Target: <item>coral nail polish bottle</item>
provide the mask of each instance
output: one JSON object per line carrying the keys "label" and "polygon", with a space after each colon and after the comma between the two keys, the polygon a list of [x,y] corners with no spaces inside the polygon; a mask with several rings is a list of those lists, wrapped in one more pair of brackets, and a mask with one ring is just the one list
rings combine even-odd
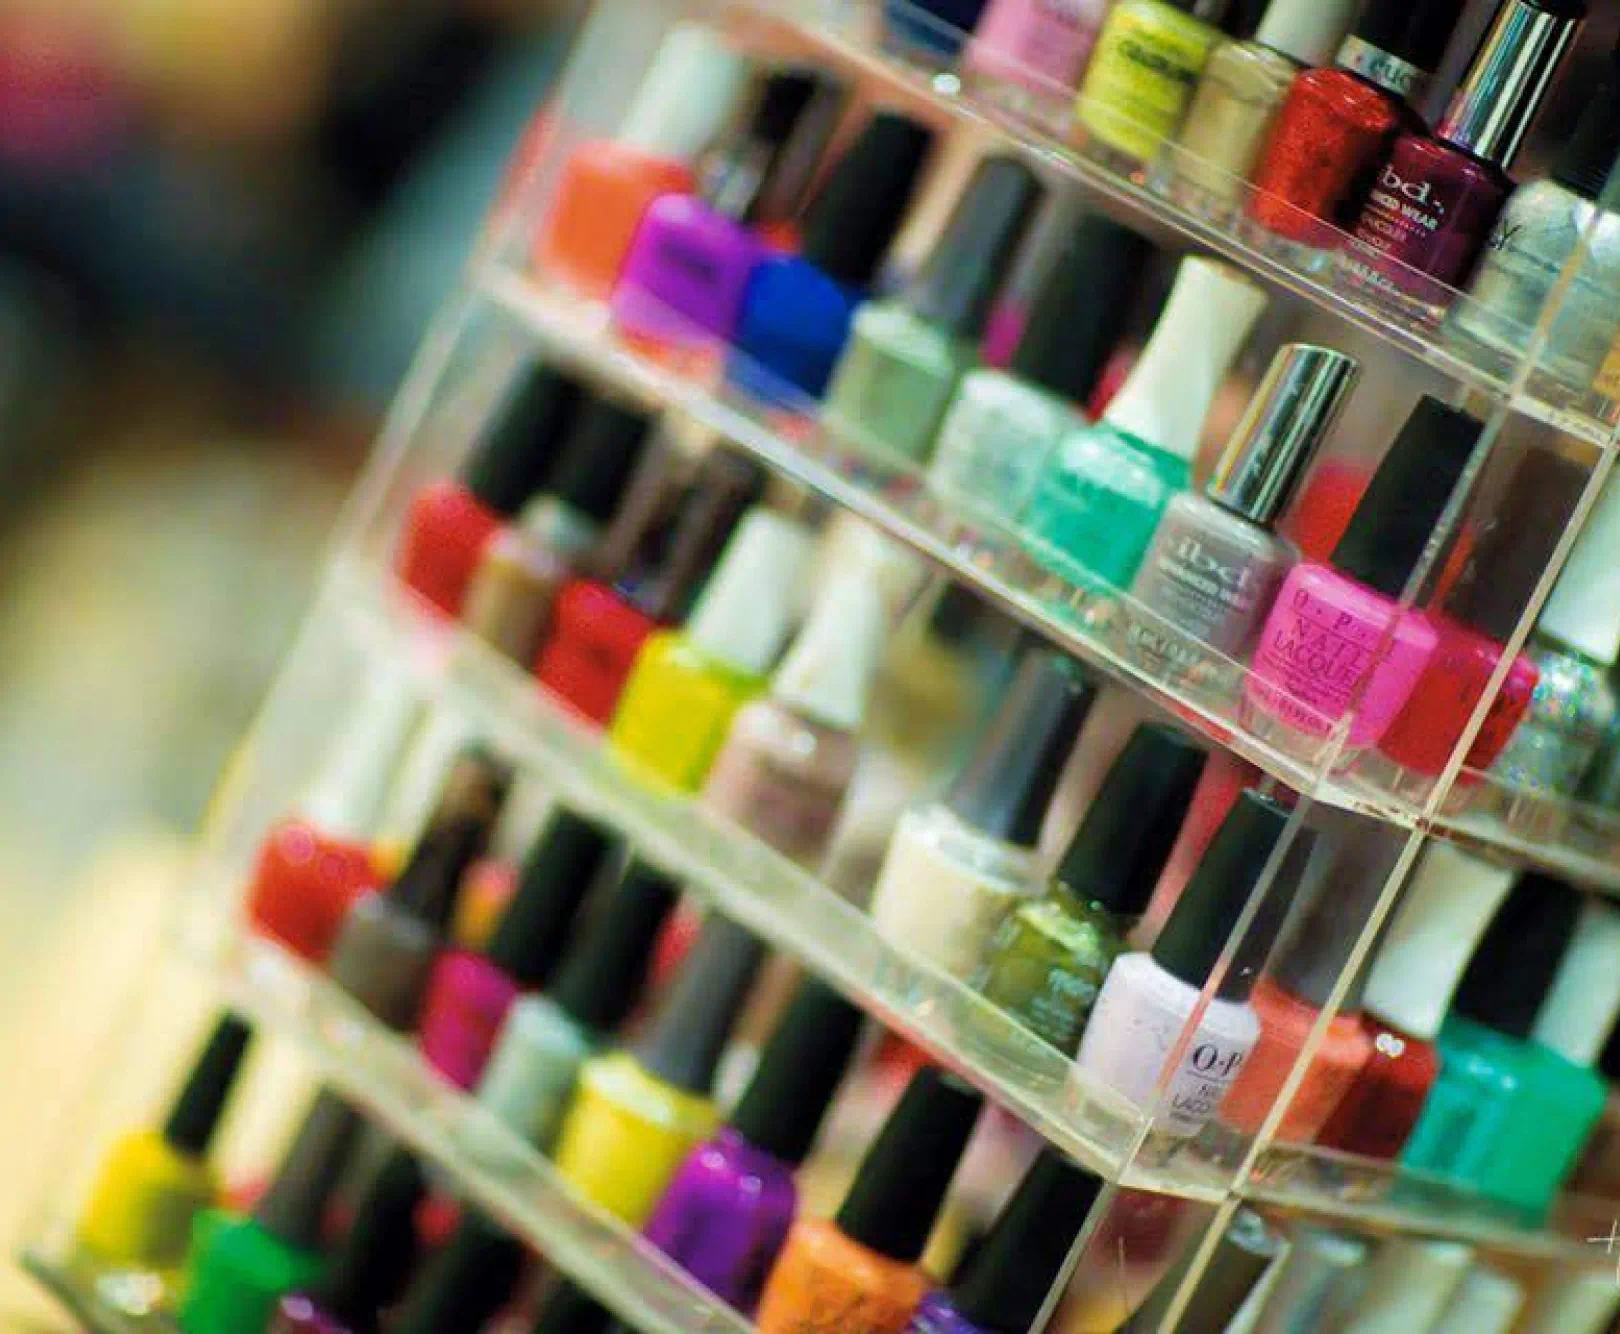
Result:
{"label": "coral nail polish bottle", "polygon": [[490,541],[543,485],[584,393],[574,378],[542,365],[525,371],[515,382],[504,406],[495,416],[458,478],[430,483],[412,498],[396,555],[396,568],[402,582],[448,616],[459,617],[468,587]]}
{"label": "coral nail polish bottle", "polygon": [[617,848],[610,830],[561,808],[554,813],[524,863],[517,891],[505,910],[486,953],[447,951],[436,961],[424,1002],[419,1043],[427,1062],[459,1089],[475,1087],[510,1007],[523,992],[541,989],[562,957],[572,925]]}
{"label": "coral nail polish bottle", "polygon": [[915,1075],[863,1160],[857,1176],[834,1220],[802,1219],[796,1222],[764,1289],[755,1323],[761,1334],[901,1334],[929,1292],[929,1282],[917,1265],[980,1109],[980,1095],[956,1078],[926,1067]]}
{"label": "coral nail polish bottle", "polygon": [[1286,578],[1261,632],[1244,689],[1243,723],[1270,742],[1313,761],[1337,723],[1354,709],[1340,763],[1346,764],[1379,741],[1406,703],[1435,650],[1438,637],[1424,612],[1400,609],[1399,599],[1422,555],[1481,434],[1482,423],[1427,396],[1419,402],[1386,455],[1327,564],[1301,563]]}
{"label": "coral nail polish bottle", "polygon": [[793,1175],[813,1144],[827,1108],[847,1069],[862,1023],[863,1013],[815,978],[802,982],[767,1044],[749,1086],[719,1134],[693,1151],[679,1169],[644,1230],[644,1236],[710,1291],[741,1312],[751,1312],[797,1213],[798,1194]]}
{"label": "coral nail polish bottle", "polygon": [[620,276],[626,256],[648,207],[662,195],[689,195],[696,186],[695,162],[718,138],[747,87],[751,70],[747,59],[710,30],[696,23],[681,23],[669,31],[636,95],[620,129],[611,141],[584,143],[570,155],[556,188],[553,205],[538,238],[534,260],[543,275],[555,275],[586,296],[607,301]]}

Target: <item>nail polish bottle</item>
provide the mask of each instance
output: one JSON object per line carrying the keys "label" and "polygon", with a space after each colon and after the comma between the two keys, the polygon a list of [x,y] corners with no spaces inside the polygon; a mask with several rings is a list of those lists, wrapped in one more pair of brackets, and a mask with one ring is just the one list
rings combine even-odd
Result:
{"label": "nail polish bottle", "polygon": [[613,140],[582,143],[567,159],[554,193],[550,214],[542,225],[534,260],[545,275],[560,278],[585,296],[607,301],[617,281],[638,227],[649,206],[662,195],[690,194],[696,186],[695,162],[717,140],[747,87],[751,69],[746,56],[728,47],[717,34],[696,23],[680,23],[667,35]]}
{"label": "nail polish bottle", "polygon": [[1086,215],[1040,290],[1008,370],[973,369],[964,376],[934,443],[927,485],[954,513],[1002,527],[1011,526],[1027,505],[1039,475],[1061,438],[1084,421],[1083,411],[1123,329],[1152,248],[1145,239],[1098,213]]}
{"label": "nail polish bottle", "polygon": [[929,1280],[917,1265],[982,1104],[979,1094],[955,1077],[926,1066],[915,1075],[868,1152],[834,1219],[797,1219],[766,1284],[755,1323],[759,1334],[901,1334],[929,1291]]}
{"label": "nail polish bottle", "polygon": [[1513,872],[1443,843],[1431,842],[1415,868],[1379,944],[1361,992],[1362,1028],[1370,1043],[1370,1057],[1315,1138],[1324,1147],[1365,1157],[1391,1159],[1404,1147],[1439,1072],[1439,1055],[1433,1043],[1471,956],[1513,883]]}
{"label": "nail polish bottle", "polygon": [[797,1213],[798,1193],[793,1176],[814,1143],[826,1110],[847,1069],[863,1021],[863,1013],[813,977],[801,983],[768,1042],[746,1091],[719,1134],[691,1152],[672,1180],[646,1227],[644,1236],[708,1290],[739,1311],[751,1313]]}
{"label": "nail polish bottle", "polygon": [[1508,0],[1497,14],[1432,136],[1417,132],[1402,133],[1385,156],[1355,225],[1344,257],[1352,279],[1440,314],[1452,299],[1452,289],[1467,277],[1490,235],[1514,185],[1506,173],[1585,15],[1581,0],[1553,0],[1547,7],[1533,0]]}
{"label": "nail polish bottle", "polygon": [[662,500],[639,506],[633,501],[621,510],[591,563],[587,576],[566,583],[556,599],[552,630],[534,664],[538,682],[588,720],[604,728],[611,720],[639,651],[659,628],[681,623],[745,512],[761,499],[766,476],[757,463],[722,450],[714,450],[704,459],[689,486],[664,491]]}
{"label": "nail polish bottle", "polygon": [[764,228],[792,219],[836,125],[844,102],[844,91],[813,69],[788,69],[755,76],[746,125],[706,163],[699,193],[665,194],[651,203],[640,221],[612,297],[613,315],[623,333],[664,346],[685,347],[732,340],[748,274],[770,252]]}
{"label": "nail polish bottle", "polygon": [[1045,896],[1013,909],[997,926],[973,982],[978,991],[1067,1055],[1073,1055],[1109,969],[1126,947],[1125,939],[1146,907],[1185,816],[1204,765],[1204,752],[1172,727],[1145,724],[1138,727],[1110,771],[1057,868]]}
{"label": "nail polish bottle", "polygon": [[613,832],[566,809],[557,808],[525,860],[517,888],[500,919],[487,950],[482,954],[455,949],[438,956],[426,991],[418,1044],[428,1063],[452,1084],[466,1091],[476,1086],[506,1015],[521,994],[542,989],[562,957],[580,910],[617,850]]}
{"label": "nail polish bottle", "polygon": [[[1214,1252],[1205,1261],[1193,1292],[1182,1311],[1181,1324],[1193,1331],[1243,1331],[1254,1334],[1252,1325],[1243,1323],[1240,1314],[1258,1302],[1257,1286],[1272,1267],[1283,1263],[1291,1242],[1252,1209],[1240,1208],[1222,1233]],[[1197,1244],[1187,1246],[1175,1266],[1159,1281],[1149,1298],[1124,1327],[1126,1334],[1156,1334],[1178,1293],[1198,1250]]]}
{"label": "nail polish bottle", "polygon": [[931,66],[949,64],[955,60],[980,19],[987,0],[885,0],[883,14],[883,43],[886,50]]}
{"label": "nail polish bottle", "polygon": [[962,62],[961,75],[969,91],[1057,133],[1068,127],[1081,72],[1086,68],[1106,15],[1106,0],[990,0]]}
{"label": "nail polish bottle", "polygon": [[574,378],[548,366],[535,366],[520,374],[457,478],[430,483],[414,495],[407,512],[395,561],[400,581],[446,615],[459,617],[467,589],[490,541],[543,485],[585,392]]}
{"label": "nail polish bottle", "polygon": [[949,1288],[926,1296],[906,1329],[908,1334],[1023,1334],[1033,1328],[1104,1185],[1096,1174],[1070,1161],[1051,1148],[1045,1148],[1037,1157],[969,1260],[965,1262]]}
{"label": "nail polish bottle", "polygon": [[1135,165],[1150,163],[1181,123],[1209,55],[1222,35],[1216,26],[1226,6],[1224,0],[1122,0],[1112,8],[1098,38],[1077,102],[1078,123],[1090,138]]}
{"label": "nail polish bottle", "polygon": [[946,798],[908,811],[899,820],[871,898],[871,912],[879,931],[892,943],[960,978],[968,979],[984,957],[993,931],[1008,912],[1040,891],[1034,876],[1034,855],[1043,816],[1093,694],[1068,659],[1056,650],[1030,649],[991,724]]}
{"label": "nail polish bottle", "polygon": [[1602,82],[1589,94],[1576,130],[1555,159],[1550,177],[1516,189],[1493,229],[1464,301],[1454,304],[1443,329],[1448,340],[1469,354],[1488,353],[1486,364],[1505,375],[1526,353],[1532,335],[1567,266],[1580,254],[1571,282],[1560,294],[1538,355],[1538,364],[1550,375],[1574,388],[1593,384],[1608,359],[1615,334],[1613,310],[1620,297],[1620,216],[1598,203],[1620,154],[1620,49],[1610,54]]}
{"label": "nail polish bottle", "polygon": [[878,112],[834,168],[808,211],[801,254],[767,258],[755,266],[746,286],[727,372],[728,383],[767,405],[798,411],[824,394],[848,337],[855,311],[865,297],[904,218],[933,141],[933,133],[922,124],[894,112]]}
{"label": "nail polish bottle", "polygon": [[1508,1275],[1476,1263],[1465,1274],[1461,1283],[1452,1294],[1438,1323],[1431,1327],[1431,1334],[1510,1334],[1525,1301],[1526,1293],[1521,1283]]}
{"label": "nail polish bottle", "polygon": [[1249,197],[1248,216],[1272,235],[1313,247],[1334,247],[1339,237],[1332,224],[1349,220],[1359,205],[1378,162],[1402,124],[1413,122],[1429,77],[1437,70],[1464,7],[1464,0],[1372,0],[1337,53],[1334,67],[1308,70],[1295,80],[1278,111],[1253,178],[1255,192]]}
{"label": "nail polish bottle", "polygon": [[[1222,953],[1288,822],[1288,813],[1277,801],[1250,791],[1238,799],[1150,951],[1120,955],[1110,970],[1082,1037],[1076,1065],[1080,1081],[1094,1080],[1110,1086],[1154,1118],[1154,1130],[1175,1140],[1195,1136],[1213,1116],[1259,1036],[1260,1023],[1248,1001],[1258,971],[1276,938],[1283,895],[1278,884],[1272,885],[1189,1044],[1162,1097],[1158,1092],[1163,1067],[1199,1000],[1208,977]],[[1303,830],[1296,837],[1288,859],[1296,863],[1307,854],[1308,834]]]}
{"label": "nail polish bottle", "polygon": [[544,492],[530,500],[518,521],[505,527],[488,542],[465,598],[462,619],[467,629],[513,661],[528,667],[550,622],[553,605],[563,583],[579,569],[625,496],[645,452],[655,420],[639,408],[594,395],[576,412],[565,447]]}
{"label": "nail polish bottle", "polygon": [[1171,498],[1131,586],[1131,599],[1121,607],[1121,631],[1126,654],[1159,681],[1195,688],[1223,702],[1236,700],[1244,669],[1278,591],[1298,557],[1294,547],[1272,531],[1306,466],[1333,426],[1360,369],[1355,359],[1323,347],[1289,343],[1278,350],[1246,413],[1217,462],[1202,495],[1187,490]]}
{"label": "nail polish bottle", "polygon": [[400,1295],[417,1253],[415,1211],[427,1195],[427,1182],[422,1168],[410,1153],[398,1150],[390,1156],[366,1194],[321,1283],[312,1291],[290,1294],[282,1299],[267,1334],[381,1334],[380,1314]]}
{"label": "nail polish bottle", "polygon": [[813,869],[824,854],[855,771],[860,749],[858,739],[888,625],[888,611],[875,572],[852,570],[829,581],[774,678],[769,692],[740,708],[704,782],[702,804],[733,821],[789,859]]}
{"label": "nail polish bottle", "polygon": [[713,915],[705,923],[653,1025],[633,1050],[592,1057],[580,1068],[576,1090],[557,1136],[554,1160],[561,1175],[586,1198],[634,1227],[643,1226],[690,1150],[715,1132],[720,1116],[709,1095],[718,1060],[765,956],[763,946],[741,926]]}
{"label": "nail polish bottle", "polygon": [[339,1096],[323,1090],[316,1099],[272,1183],[250,1216],[234,1216],[221,1211],[208,1211],[197,1218],[177,1323],[186,1334],[263,1334],[275,1314],[278,1301],[291,1292],[308,1290],[320,1283],[327,1267],[323,1249],[324,1214],[364,1123]]}
{"label": "nail polish bottle", "polygon": [[855,315],[850,336],[828,391],[822,421],[827,433],[880,471],[907,470],[925,463],[940,423],[962,377],[978,362],[980,343],[992,304],[1044,193],[1039,177],[1021,160],[1009,155],[982,159],[934,249],[910,288],[899,298],[865,303]]}
{"label": "nail polish bottle", "polygon": [[1249,179],[1257,164],[1283,99],[1302,70],[1326,63],[1345,37],[1355,7],[1352,0],[1271,0],[1251,40],[1223,40],[1211,53],[1173,146],[1166,156],[1176,195],[1200,210],[1225,217],[1246,203]]}
{"label": "nail polish bottle", "polygon": [[514,1300],[527,1265],[527,1250],[519,1240],[477,1208],[466,1208],[448,1242],[426,1262],[390,1319],[389,1334],[470,1334],[482,1330]]}
{"label": "nail polish bottle", "polygon": [[669,876],[644,861],[632,861],[599,908],[588,915],[548,991],[520,997],[509,1009],[477,1088],[477,1100],[515,1134],[546,1152],[550,1149],[582,1065],[600,1049],[638,1003],[659,936],[675,903],[677,885]]}
{"label": "nail polish bottle", "polygon": [[766,675],[781,648],[797,610],[798,591],[808,568],[812,542],[805,527],[772,511],[757,507],[743,519],[684,631],[658,631],[647,640],[633,667],[608,734],[614,754],[640,775],[683,793],[700,789],[738,710],[766,687]]}
{"label": "nail polish bottle", "polygon": [[385,892],[364,897],[353,906],[333,946],[327,975],[388,1027],[406,1033],[416,1027],[431,973],[452,915],[459,886],[469,867],[483,855],[510,781],[510,772],[479,751],[468,751],[458,759],[444,785],[439,806],[402,872]]}
{"label": "nail polish bottle", "polygon": [[1462,1281],[1475,1255],[1473,1247],[1460,1242],[1422,1237],[1399,1236],[1388,1238],[1379,1243],[1362,1277],[1360,1298],[1347,1316],[1333,1327],[1348,1334],[1401,1334],[1414,1330],[1431,1330]]}
{"label": "nail polish bottle", "polygon": [[1288,574],[1264,623],[1244,689],[1243,724],[1268,742],[1314,763],[1333,729],[1354,710],[1339,761],[1345,765],[1379,740],[1408,701],[1439,640],[1424,611],[1400,608],[1401,598],[1482,432],[1481,422],[1428,396],[1420,400],[1385,456],[1328,564],[1301,563]]}
{"label": "nail polish bottle", "polygon": [[218,1020],[160,1131],[134,1131],[118,1140],[102,1163],[77,1229],[77,1250],[99,1269],[129,1269],[173,1275],[184,1262],[194,1219],[218,1200],[219,1182],[209,1159],[209,1150],[250,1042],[252,1032],[245,1022],[229,1012]]}
{"label": "nail polish bottle", "polygon": [[1068,433],[1051,455],[1023,518],[1026,544],[1035,559],[1072,583],[1104,593],[1129,587],[1169,499],[1189,486],[1191,466],[1209,406],[1267,302],[1266,293],[1237,270],[1212,260],[1192,256],[1181,263],[1173,289],[1146,348],[1099,423]]}

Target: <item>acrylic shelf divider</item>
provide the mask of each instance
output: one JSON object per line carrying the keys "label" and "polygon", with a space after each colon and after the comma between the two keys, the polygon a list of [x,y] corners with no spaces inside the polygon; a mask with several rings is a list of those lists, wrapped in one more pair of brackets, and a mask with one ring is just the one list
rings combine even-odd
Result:
{"label": "acrylic shelf divider", "polygon": [[84,1328],[96,1334],[178,1334],[178,1326],[172,1318],[160,1311],[141,1314],[122,1310],[107,1301],[97,1289],[95,1274],[81,1271],[68,1261],[58,1258],[49,1248],[35,1246],[23,1249],[18,1264]]}
{"label": "acrylic shelf divider", "polygon": [[[484,295],[524,323],[550,356],[648,403],[677,410],[784,477],[857,516],[1116,683],[1154,702],[1212,745],[1248,761],[1273,778],[1330,806],[1364,814],[1401,828],[1425,827],[1425,831],[1546,869],[1591,889],[1620,894],[1620,820],[1567,801],[1523,795],[1530,834],[1515,833],[1494,818],[1465,813],[1424,823],[1418,806],[1353,777],[1322,777],[1313,766],[1253,735],[1199,696],[1158,679],[1125,656],[1107,637],[1074,618],[1058,614],[1033,584],[1022,581],[1020,569],[961,540],[959,526],[895,498],[696,378],[659,363],[616,337],[604,308],[547,288],[506,268],[490,265],[480,275]],[[1585,833],[1585,842],[1565,835],[1571,829]]]}

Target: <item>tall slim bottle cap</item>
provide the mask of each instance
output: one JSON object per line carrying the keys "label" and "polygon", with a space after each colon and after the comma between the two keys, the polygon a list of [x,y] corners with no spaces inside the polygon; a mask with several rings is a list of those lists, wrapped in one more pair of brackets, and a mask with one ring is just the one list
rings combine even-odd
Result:
{"label": "tall slim bottle cap", "polygon": [[1615,1284],[1611,1267],[1601,1266],[1592,1269],[1560,1272],[1556,1281],[1538,1284],[1514,1334],[1600,1334],[1608,1329],[1620,1305],[1620,1288]]}
{"label": "tall slim bottle cap", "polygon": [[1015,375],[1074,403],[1086,403],[1119,340],[1153,248],[1148,240],[1099,213],[1085,215],[1039,291],[1010,366]]}
{"label": "tall slim bottle cap", "polygon": [[1601,663],[1613,663],[1620,648],[1620,482],[1610,480],[1604,488],[1544,608],[1538,629],[1579,653]]}
{"label": "tall slim bottle cap", "polygon": [[[1238,1210],[1205,1265],[1182,1315],[1183,1326],[1199,1330],[1226,1330],[1264,1273],[1288,1248],[1284,1238],[1255,1211],[1246,1208]],[[1187,1246],[1176,1264],[1166,1273],[1126,1328],[1131,1334],[1157,1334],[1199,1248]]]}
{"label": "tall slim bottle cap", "polygon": [[1255,33],[1255,42],[1288,56],[1307,68],[1320,66],[1328,63],[1348,30],[1355,7],[1354,0],[1272,0]]}
{"label": "tall slim bottle cap", "polygon": [[637,1059],[647,1072],[679,1089],[699,1095],[708,1093],[720,1058],[746,996],[765,958],[764,946],[742,926],[712,913],[706,920],[649,1029],[636,1048]]}
{"label": "tall slim bottle cap", "polygon": [[743,519],[727,548],[686,629],[686,638],[706,655],[741,673],[762,674],[769,669],[779,652],[796,614],[799,592],[811,559],[812,539],[805,527],[773,511],[756,507]]}
{"label": "tall slim bottle cap", "polygon": [[1364,987],[1362,1007],[1407,1036],[1430,1041],[1437,1035],[1452,998],[1476,946],[1513,883],[1514,872],[1444,843],[1433,842],[1426,848],[1381,941]]}
{"label": "tall slim bottle cap", "polygon": [[960,1317],[990,1334],[1021,1334],[1034,1327],[1037,1318],[1104,1183],[1094,1172],[1074,1164],[1050,1147],[1042,1151],[992,1225],[981,1246],[952,1287],[952,1303]]}
{"label": "tall slim bottle cap", "polygon": [[823,725],[854,733],[860,729],[884,644],[889,618],[880,582],[874,575],[853,570],[836,576],[827,584],[775,676],[772,696]]}
{"label": "tall slim bottle cap", "polygon": [[745,126],[720,153],[712,171],[704,171],[703,193],[717,213],[749,223],[781,221],[796,215],[843,108],[847,90],[826,75],[810,66],[757,71],[749,96]]}
{"label": "tall slim bottle cap", "polygon": [[1347,61],[1342,50],[1338,62],[1409,98],[1421,89],[1424,78],[1438,68],[1467,0],[1372,0],[1357,22],[1347,46],[1356,46],[1356,59]]}
{"label": "tall slim bottle cap", "polygon": [[669,875],[639,858],[632,861],[604,904],[583,923],[579,940],[567,954],[548,993],[554,1003],[586,1029],[598,1033],[610,1033],[627,1017],[639,998],[657,940],[677,898],[678,886]]}
{"label": "tall slim bottle cap", "polygon": [[715,32],[697,23],[681,23],[669,32],[636,94],[616,139],[625,146],[656,157],[693,160],[718,137],[746,89],[751,67],[745,56],[727,46]]}
{"label": "tall slim bottle cap", "polygon": [[523,863],[516,888],[497,924],[486,955],[490,961],[524,991],[543,988],[564,953],[577,916],[617,845],[612,831],[565,808],[556,809]]}
{"label": "tall slim bottle cap", "polygon": [[573,376],[546,364],[523,371],[511,387],[504,403],[491,420],[485,434],[461,472],[467,490],[489,510],[503,517],[515,516],[544,483],[556,461],[571,422],[588,395]]}
{"label": "tall slim bottle cap", "polygon": [[1266,292],[1239,271],[1220,262],[1195,256],[1183,260],[1168,300],[1149,341],[1135,367],[1105,413],[1105,421],[1116,429],[1166,452],[1190,460],[1196,453],[1203,424],[1214,396],[1267,303]]}
{"label": "tall slim bottle cap", "polygon": [[802,1163],[815,1140],[826,1111],[845,1074],[864,1019],[863,1012],[815,977],[803,981],[770,1036],[749,1084],[728,1123],[751,1145],[788,1164]]}
{"label": "tall slim bottle cap", "polygon": [[480,1329],[511,1301],[523,1273],[526,1253],[522,1243],[485,1215],[470,1209],[464,1212],[449,1242],[432,1257],[412,1287],[390,1329],[396,1334],[442,1334],[445,1329]]}
{"label": "tall slim bottle cap", "polygon": [[373,1328],[381,1312],[399,1297],[413,1268],[418,1249],[415,1213],[428,1192],[425,1174],[412,1153],[397,1149],[378,1172],[360,1205],[319,1286],[321,1309],[356,1330]]}
{"label": "tall slim bottle cap", "polygon": [[461,882],[468,868],[483,855],[512,778],[510,769],[480,748],[465,750],[454,762],[442,788],[438,807],[401,873],[387,891],[388,897],[401,909],[415,915],[435,930],[443,931],[450,921]]}
{"label": "tall slim bottle cap", "polygon": [[1254,1334],[1284,1334],[1337,1326],[1337,1318],[1347,1315],[1356,1295],[1344,1285],[1356,1278],[1368,1259],[1369,1245],[1361,1239],[1312,1225],[1295,1228],[1253,1325]]}
{"label": "tall slim bottle cap", "polygon": [[1487,929],[1465,971],[1452,1004],[1452,1011],[1511,1038],[1525,1039],[1530,1035],[1539,1009],[1572,938],[1579,910],[1579,895],[1566,883],[1538,873],[1526,873],[1518,880]]}
{"label": "tall slim bottle cap", "polygon": [[338,1187],[365,1122],[338,1094],[323,1089],[316,1097],[270,1185],[257,1203],[252,1216],[262,1229],[288,1246],[310,1251],[320,1251],[326,1207]]}
{"label": "tall slim bottle cap", "polygon": [[946,803],[952,811],[972,827],[1016,845],[1034,847],[1042,821],[1094,692],[1072,663],[1058,651],[1038,648],[1027,651],[996,713],[967,767],[953,785]]}
{"label": "tall slim bottle cap", "polygon": [[983,1103],[979,1093],[956,1077],[925,1066],[913,1078],[868,1151],[836,1217],[836,1225],[848,1238],[886,1257],[908,1264],[920,1257]]}
{"label": "tall slim bottle cap", "polygon": [[1307,463],[1332,427],[1357,378],[1360,366],[1354,359],[1327,348],[1303,344],[1288,344],[1279,349],[1244,415],[1217,462],[1205,490],[1209,498],[1258,525],[1269,526],[1286,505]]}
{"label": "tall slim bottle cap", "polygon": [[1138,918],[1145,910],[1180,830],[1207,759],[1204,750],[1172,726],[1157,724],[1138,725],[1104,780],[1054,875],[1056,885],[1078,901],[1099,903],[1119,917]]}
{"label": "tall slim bottle cap", "polygon": [[1517,1280],[1503,1273],[1475,1264],[1452,1295],[1440,1322],[1431,1329],[1430,1334],[1509,1334],[1525,1301],[1525,1290]]}
{"label": "tall slim bottle cap", "polygon": [[1595,900],[1588,900],[1580,910],[1574,933],[1534,1022],[1531,1038],[1577,1065],[1592,1067],[1620,1016],[1620,910]]}
{"label": "tall slim bottle cap", "polygon": [[804,230],[803,257],[834,280],[851,288],[864,289],[871,284],[906,214],[916,184],[933,142],[933,133],[921,123],[894,112],[878,112],[835,167],[809,209]]}
{"label": "tall slim bottle cap", "polygon": [[1573,134],[1555,160],[1552,179],[1589,200],[1595,200],[1603,193],[1620,153],[1620,45],[1610,53],[1602,81],[1591,93]]}
{"label": "tall slim bottle cap", "polygon": [[163,1128],[163,1139],[179,1154],[199,1158],[206,1155],[240,1070],[252,1036],[252,1030],[244,1020],[232,1013],[227,1013],[218,1020],[173,1106]]}
{"label": "tall slim bottle cap", "polygon": [[599,397],[586,404],[577,415],[548,489],[557,500],[579,514],[602,525],[609,521],[624,497],[646,449],[655,419],[641,408]]}
{"label": "tall slim bottle cap", "polygon": [[1483,430],[1482,422],[1427,395],[1418,402],[1373,477],[1329,560],[1340,571],[1389,598],[1398,598],[1423,553]]}
{"label": "tall slim bottle cap", "polygon": [[1039,178],[1019,158],[999,155],[982,160],[907,298],[907,304],[922,321],[947,331],[959,338],[975,340],[982,335],[990,310],[1045,192]]}
{"label": "tall slim bottle cap", "polygon": [[1363,1330],[1370,1334],[1431,1329],[1474,1258],[1474,1248],[1462,1242],[1419,1237],[1395,1237],[1385,1240],[1374,1253],[1366,1275],[1362,1296],[1350,1320],[1339,1327],[1348,1330]]}
{"label": "tall slim bottle cap", "polygon": [[362,842],[376,836],[391,787],[406,748],[422,717],[423,706],[408,671],[394,664],[377,664],[361,684],[361,694],[340,724],[317,774],[300,805],[300,811],[316,828],[333,837]]}

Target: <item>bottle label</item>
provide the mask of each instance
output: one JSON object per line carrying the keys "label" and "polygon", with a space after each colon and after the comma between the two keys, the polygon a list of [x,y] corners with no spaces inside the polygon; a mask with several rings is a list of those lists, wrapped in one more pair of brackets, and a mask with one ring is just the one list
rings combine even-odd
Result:
{"label": "bottle label", "polygon": [[1144,161],[1153,158],[1167,138],[1179,127],[1218,31],[1180,13],[1163,14],[1124,4],[1113,11],[1098,43],[1080,98],[1080,119],[1085,128],[1111,149]]}
{"label": "bottle label", "polygon": [[1355,36],[1350,36],[1343,42],[1335,61],[1340,67],[1361,76],[1405,100],[1411,101],[1421,92],[1428,77],[1427,72]]}

